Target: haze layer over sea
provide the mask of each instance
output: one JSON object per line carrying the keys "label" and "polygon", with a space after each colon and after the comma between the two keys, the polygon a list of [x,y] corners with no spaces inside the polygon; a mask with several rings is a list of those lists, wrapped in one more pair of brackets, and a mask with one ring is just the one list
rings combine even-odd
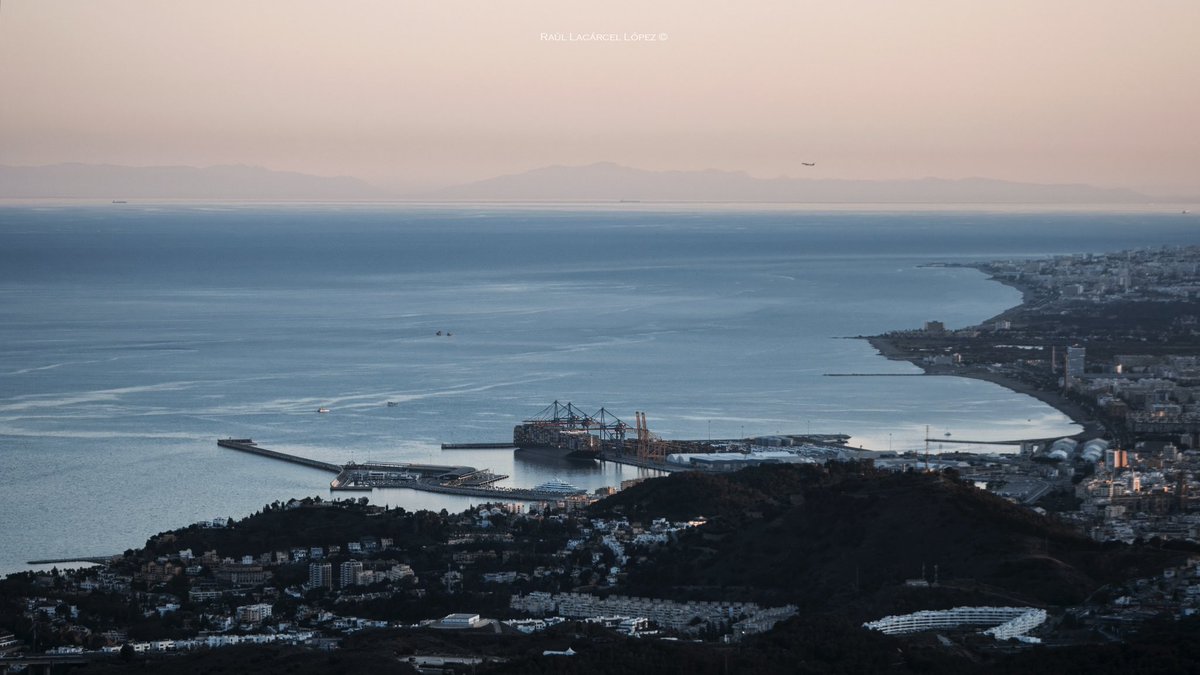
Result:
{"label": "haze layer over sea", "polygon": [[[921,267],[926,264],[1195,243],[1197,222],[1177,211],[1166,213],[809,210],[627,205],[577,206],[216,205],[135,203],[92,205],[19,204],[0,207],[0,458],[5,507],[0,510],[0,574],[23,569],[26,559],[108,554],[139,545],[151,534],[217,516],[241,517],[276,499],[329,494],[327,473],[217,448],[217,437],[252,437],[266,447],[333,461],[416,461],[473,465],[513,476],[503,484],[527,487],[557,477],[589,489],[639,475],[637,469],[514,459],[512,451],[440,451],[439,442],[510,441],[513,425],[556,399],[609,410],[631,422],[635,410],[645,410],[652,430],[668,438],[727,438],[776,433],[849,433],[855,446],[901,450],[921,447],[924,430],[983,440],[1070,434],[1078,427],[1039,401],[985,382],[949,377],[823,377],[832,372],[906,373],[916,368],[880,358],[865,341],[839,338],[916,327],[936,318],[953,327],[976,323],[1020,302],[1019,294],[971,269]],[[370,494],[371,501],[406,507],[460,510],[480,500],[387,489]]]}

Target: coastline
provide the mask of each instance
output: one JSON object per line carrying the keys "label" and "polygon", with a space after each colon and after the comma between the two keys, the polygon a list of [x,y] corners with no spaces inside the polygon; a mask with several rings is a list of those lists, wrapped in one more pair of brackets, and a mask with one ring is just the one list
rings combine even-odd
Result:
{"label": "coastline", "polygon": [[1016,317],[1023,310],[1027,308],[1033,295],[1034,287],[1014,280],[997,278],[987,272],[982,264],[971,264],[963,266],[977,270],[986,275],[988,280],[1014,289],[1021,293],[1021,300],[1017,305],[1008,308],[996,315],[984,320],[976,325],[982,325],[1002,320],[1010,320]]}
{"label": "coastline", "polygon": [[996,384],[1016,393],[1027,395],[1040,401],[1059,411],[1083,429],[1074,436],[1094,436],[1103,434],[1104,426],[1080,406],[1057,392],[1045,390],[1018,379],[994,372],[950,366],[933,366],[921,363],[917,357],[910,356],[885,336],[872,336],[865,338],[881,355],[890,360],[908,362],[922,369],[922,376],[945,376],[960,377],[990,382]]}
{"label": "coastline", "polygon": [[[1044,389],[1026,381],[979,366],[945,365],[935,365],[924,363],[921,355],[913,353],[897,345],[887,334],[864,337],[869,344],[888,360],[909,362],[922,370],[921,376],[950,376],[974,379],[993,383],[1019,394],[1027,395],[1044,403],[1060,412],[1082,428],[1075,437],[1104,435],[1105,427],[1093,415],[1058,391]],[[1002,320],[1013,320],[1026,310],[1035,293],[1033,287],[1006,279],[999,279],[987,273],[983,264],[963,264],[957,266],[975,269],[987,275],[987,279],[1013,288],[1021,293],[1021,302],[977,324],[979,326]]]}

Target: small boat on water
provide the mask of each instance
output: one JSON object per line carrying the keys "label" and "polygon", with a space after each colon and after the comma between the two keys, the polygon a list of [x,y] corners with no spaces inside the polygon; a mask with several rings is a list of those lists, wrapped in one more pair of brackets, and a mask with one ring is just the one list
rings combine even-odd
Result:
{"label": "small boat on water", "polygon": [[322,414],[331,412],[329,408],[322,407],[319,407],[316,412]]}
{"label": "small boat on water", "polygon": [[392,401],[387,401],[386,405],[388,406],[386,407],[394,407],[398,406],[398,402]]}

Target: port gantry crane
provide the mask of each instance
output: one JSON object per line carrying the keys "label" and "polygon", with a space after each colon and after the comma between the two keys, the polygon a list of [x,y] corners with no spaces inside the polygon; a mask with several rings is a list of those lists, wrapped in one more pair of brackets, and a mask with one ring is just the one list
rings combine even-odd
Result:
{"label": "port gantry crane", "polygon": [[665,462],[667,455],[673,452],[695,452],[696,450],[684,443],[668,441],[649,431],[645,412],[635,412],[637,439],[637,460],[661,464]]}
{"label": "port gantry crane", "polygon": [[688,446],[663,439],[649,430],[645,412],[635,411],[635,443],[633,448],[627,448],[625,443],[629,425],[603,407],[594,413],[587,414],[570,402],[563,403],[556,400],[523,424],[561,431],[582,431],[599,436],[604,451],[612,451],[623,454],[628,450],[636,454],[637,460],[654,463],[664,463],[667,455],[673,452],[689,452]]}
{"label": "port gantry crane", "polygon": [[618,450],[623,450],[628,425],[603,407],[591,414],[585,413],[570,402],[564,404],[556,400],[530,419],[525,421],[525,424],[554,428],[561,431],[584,431],[598,434],[603,444]]}
{"label": "port gantry crane", "polygon": [[637,456],[640,461],[665,461],[665,453],[660,440],[649,431],[644,412],[635,411],[635,415],[637,438]]}

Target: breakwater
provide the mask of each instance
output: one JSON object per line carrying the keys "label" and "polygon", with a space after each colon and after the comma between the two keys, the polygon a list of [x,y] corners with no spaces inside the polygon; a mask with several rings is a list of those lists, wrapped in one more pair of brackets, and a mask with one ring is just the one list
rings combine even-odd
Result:
{"label": "breakwater", "polygon": [[352,463],[340,465],[263,448],[251,439],[229,439],[217,440],[219,446],[282,461],[286,461],[338,474],[330,483],[331,491],[371,491],[377,488],[402,488],[435,493],[486,498],[507,501],[556,501],[570,495],[561,492],[528,488],[512,488],[493,485],[509,476],[469,466],[376,462],[360,464]]}
{"label": "breakwater", "polygon": [[260,447],[251,439],[237,439],[229,438],[217,440],[218,446],[289,462],[336,473],[342,470],[342,465],[330,463],[271,450]]}
{"label": "breakwater", "polygon": [[33,560],[29,561],[25,564],[34,565],[80,563],[107,564],[123,556],[119,554],[105,556],[83,556],[51,559]]}
{"label": "breakwater", "polygon": [[921,373],[825,373],[824,376],[829,377],[904,377],[925,376],[928,374],[923,372]]}

